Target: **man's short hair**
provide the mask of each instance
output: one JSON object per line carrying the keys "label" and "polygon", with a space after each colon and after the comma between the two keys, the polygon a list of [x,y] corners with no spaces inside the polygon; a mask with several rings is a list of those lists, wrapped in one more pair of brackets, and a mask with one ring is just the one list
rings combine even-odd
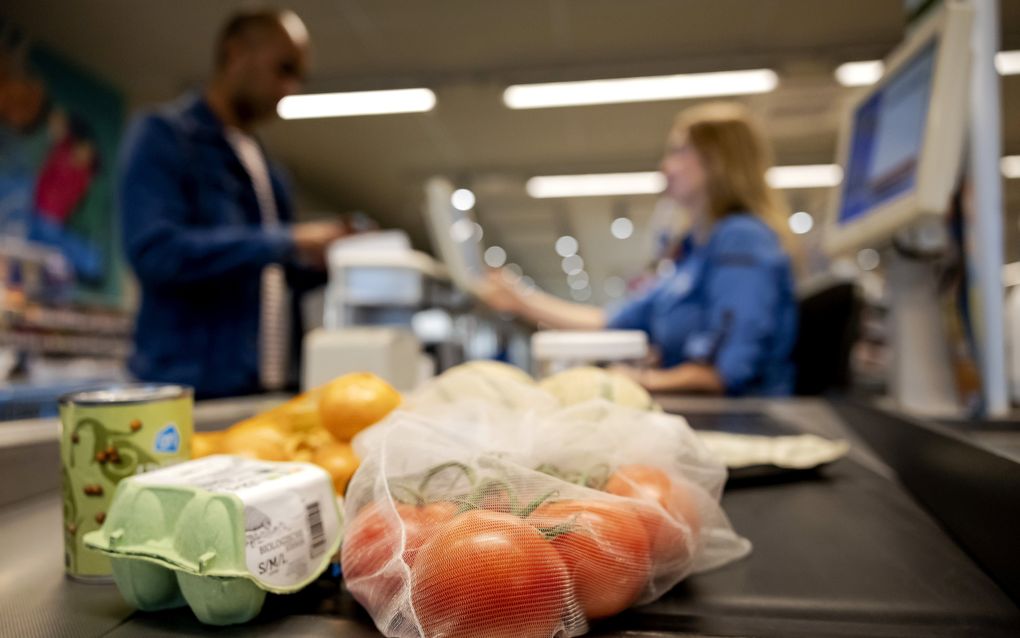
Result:
{"label": "man's short hair", "polygon": [[281,21],[283,11],[276,9],[255,9],[235,13],[225,24],[221,30],[217,40],[215,55],[215,68],[222,68],[226,62],[228,46],[231,41],[248,39],[265,35],[274,31],[286,34],[286,30]]}

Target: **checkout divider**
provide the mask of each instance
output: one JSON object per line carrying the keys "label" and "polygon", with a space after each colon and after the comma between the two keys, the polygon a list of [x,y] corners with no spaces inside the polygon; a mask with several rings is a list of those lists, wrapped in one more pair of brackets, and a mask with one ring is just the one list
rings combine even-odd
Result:
{"label": "checkout divider", "polygon": [[[1020,630],[1020,610],[1008,595],[1016,564],[1007,544],[976,551],[968,544],[983,539],[989,546],[1008,538],[1017,515],[1002,502],[1015,489],[1018,464],[1008,459],[993,459],[967,441],[922,424],[865,406],[812,399],[736,400],[657,396],[666,411],[688,415],[694,427],[727,429],[736,422],[744,432],[772,433],[778,427],[852,441],[849,456],[812,472],[798,472],[728,485],[722,504],[737,530],[755,545],[749,557],[725,567],[691,577],[656,602],[592,626],[590,636],[739,635],[768,636],[1016,636]],[[270,596],[261,615],[249,624],[227,628],[204,627],[185,609],[143,614],[127,607],[114,586],[76,583],[65,578],[61,563],[60,500],[58,487],[38,489],[56,475],[57,439],[31,442],[39,459],[51,454],[54,464],[36,463],[34,477],[25,466],[18,477],[4,475],[23,496],[0,506],[0,564],[5,565],[0,584],[0,635],[45,636],[295,635],[378,636],[369,619],[336,579],[324,577],[298,594],[285,597]],[[259,401],[200,403],[196,408],[196,430],[217,429],[267,406]],[[969,516],[974,530],[961,533],[959,519]],[[1001,528],[973,536],[993,522]],[[948,499],[954,507],[931,502]]]}

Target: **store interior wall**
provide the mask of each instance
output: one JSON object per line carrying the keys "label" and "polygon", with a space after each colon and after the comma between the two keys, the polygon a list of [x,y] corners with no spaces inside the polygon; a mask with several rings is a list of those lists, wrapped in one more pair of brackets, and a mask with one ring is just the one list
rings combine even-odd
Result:
{"label": "store interior wall", "polygon": [[[524,111],[507,110],[500,98],[505,86],[514,83],[768,67],[780,74],[780,88],[769,94],[741,98],[761,117],[775,146],[778,165],[834,162],[838,121],[855,90],[837,85],[832,70],[845,61],[882,58],[902,39],[905,19],[901,2],[882,0],[827,4],[822,12],[814,0],[722,0],[699,4],[644,0],[625,3],[564,0],[523,0],[515,3],[446,1],[413,4],[394,0],[298,1],[268,3],[292,8],[305,18],[313,38],[313,66],[307,92],[426,86],[437,92],[438,108],[425,114],[275,122],[260,132],[272,156],[287,167],[296,184],[300,215],[363,210],[385,226],[406,229],[419,249],[431,249],[421,218],[421,180],[439,173],[475,190],[486,243],[501,245],[543,287],[561,296],[570,292],[552,245],[560,233],[578,236],[593,279],[632,275],[641,260],[615,259],[629,243],[639,241],[656,202],[649,196],[538,201],[524,194],[523,181],[536,174],[654,170],[675,112],[694,101],[671,101]],[[149,3],[115,0],[78,7],[51,0],[5,5],[0,14],[31,36],[120,88],[132,112],[199,85],[208,72],[216,28],[242,1]],[[1004,153],[1020,154],[1020,109],[1020,76],[1003,78]],[[817,223],[804,242],[816,242],[831,195],[830,189],[786,190],[793,211],[810,211]],[[1020,260],[1020,180],[1006,181],[1006,260]],[[1020,3],[1001,2],[1003,49],[1020,49]],[[633,239],[616,240],[606,232],[611,216],[624,209],[637,225]],[[610,301],[599,288],[592,301]]]}

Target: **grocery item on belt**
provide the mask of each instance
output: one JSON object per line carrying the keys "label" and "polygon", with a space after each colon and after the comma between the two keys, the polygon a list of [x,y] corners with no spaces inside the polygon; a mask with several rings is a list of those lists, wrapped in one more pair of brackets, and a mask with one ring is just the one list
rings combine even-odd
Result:
{"label": "grocery item on belt", "polygon": [[620,405],[642,409],[658,409],[648,392],[636,382],[621,374],[605,369],[589,366],[583,366],[569,369],[544,379],[539,383],[539,387],[557,398],[562,405],[567,406],[595,399],[603,399]]}
{"label": "grocery item on belt", "polygon": [[458,407],[472,398],[450,403],[445,414],[399,409],[379,425],[361,433],[352,441],[363,463],[349,484],[345,500],[346,527],[341,557],[345,584],[386,636],[405,638],[546,638],[582,635],[590,623],[656,600],[689,574],[715,568],[748,554],[751,544],[734,531],[719,503],[727,469],[701,443],[683,418],[597,399],[549,412],[491,410],[488,416]]}
{"label": "grocery item on belt", "polygon": [[102,528],[85,536],[86,545],[111,557],[116,585],[129,603],[145,611],[189,605],[201,622],[218,625],[246,622],[259,613],[267,592],[290,593],[300,590],[324,572],[340,545],[340,518],[330,475],[311,464],[270,462],[216,455],[121,481]]}
{"label": "grocery item on belt", "polygon": [[524,371],[511,365],[495,361],[471,361],[453,367],[425,383],[412,394],[403,408],[414,411],[429,411],[439,413],[453,405],[468,401],[482,402],[506,410],[549,410],[558,407],[556,400],[538,389],[533,379]]}
{"label": "grocery item on belt", "polygon": [[68,576],[79,580],[108,581],[113,573],[107,557],[84,546],[81,540],[86,533],[98,529],[107,516],[113,495],[119,482],[127,477],[188,460],[193,427],[193,401],[191,388],[176,385],[128,384],[72,393],[60,398],[62,480],[65,551],[65,566]]}
{"label": "grocery item on belt", "polygon": [[350,373],[337,378],[326,384],[308,391],[270,410],[239,422],[224,431],[196,433],[192,440],[192,451],[195,458],[218,454],[229,454],[272,461],[312,462],[330,472],[338,494],[343,494],[346,485],[359,463],[348,442],[355,434],[381,420],[401,403],[402,396],[383,379],[371,373]]}
{"label": "grocery item on belt", "polygon": [[843,440],[831,440],[810,434],[779,436],[762,436],[713,431],[699,431],[698,435],[700,440],[730,468],[735,469],[761,465],[769,465],[786,469],[808,469],[832,462],[847,454],[850,447],[848,442]]}
{"label": "grocery item on belt", "polygon": [[496,361],[470,361],[447,370],[419,387],[400,408],[407,411],[438,416],[454,411],[461,411],[468,404],[482,404],[500,411],[548,413],[563,407],[596,399],[603,399],[616,404],[648,410],[660,410],[647,391],[632,379],[612,370],[591,366],[570,368],[537,382],[521,369]]}

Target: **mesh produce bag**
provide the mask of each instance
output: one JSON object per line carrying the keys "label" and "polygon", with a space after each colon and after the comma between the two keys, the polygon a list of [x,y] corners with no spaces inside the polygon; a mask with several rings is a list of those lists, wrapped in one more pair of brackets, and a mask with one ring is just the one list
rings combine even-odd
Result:
{"label": "mesh produce bag", "polygon": [[345,503],[346,530],[341,559],[347,585],[385,635],[405,637],[551,636],[584,634],[589,622],[656,599],[691,572],[715,567],[748,553],[751,544],[735,534],[717,503],[726,474],[680,417],[632,409],[597,400],[558,410],[486,412],[470,401],[451,403],[442,419],[430,408],[421,413],[398,411],[354,440],[362,464],[349,486]]}

